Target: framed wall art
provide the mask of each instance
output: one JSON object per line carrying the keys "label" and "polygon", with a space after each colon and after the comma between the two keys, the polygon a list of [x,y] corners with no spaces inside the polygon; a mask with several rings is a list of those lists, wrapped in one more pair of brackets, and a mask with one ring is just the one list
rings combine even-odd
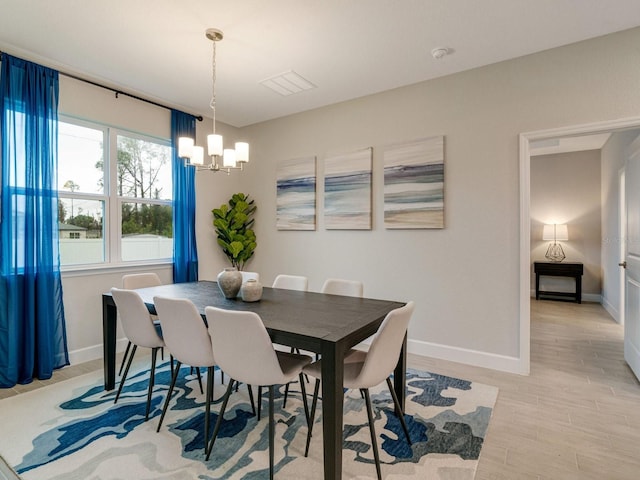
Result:
{"label": "framed wall art", "polygon": [[431,229],[444,228],[444,136],[436,136],[428,138],[385,147],[383,151],[384,173],[384,221],[386,229]]}
{"label": "framed wall art", "polygon": [[351,152],[330,155],[325,160],[324,195],[324,221],[326,229],[363,230],[370,230],[372,222],[371,217],[371,186],[372,164],[372,148],[366,148]]}
{"label": "framed wall art", "polygon": [[316,226],[316,156],[279,161],[277,168],[277,207],[276,222],[278,230],[315,230]]}

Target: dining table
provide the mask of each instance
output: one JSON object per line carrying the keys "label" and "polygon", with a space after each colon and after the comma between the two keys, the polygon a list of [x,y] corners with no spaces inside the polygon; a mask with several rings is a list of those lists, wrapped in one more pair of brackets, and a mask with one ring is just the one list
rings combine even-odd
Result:
{"label": "dining table", "polygon": [[[261,299],[256,302],[244,302],[240,298],[226,299],[215,282],[207,281],[171,284],[137,289],[151,314],[155,314],[154,297],[186,298],[192,301],[205,321],[205,307],[210,306],[231,310],[252,311],[260,316],[273,342],[318,354],[322,357],[322,402],[324,480],[340,480],[342,476],[343,394],[343,365],[345,353],[375,333],[389,311],[405,306],[404,302],[358,297],[353,297],[265,287]],[[111,390],[115,388],[116,370],[117,311],[111,292],[102,294],[103,318],[104,389]],[[400,406],[404,411],[406,366],[406,334],[394,373],[394,388],[399,400]]]}

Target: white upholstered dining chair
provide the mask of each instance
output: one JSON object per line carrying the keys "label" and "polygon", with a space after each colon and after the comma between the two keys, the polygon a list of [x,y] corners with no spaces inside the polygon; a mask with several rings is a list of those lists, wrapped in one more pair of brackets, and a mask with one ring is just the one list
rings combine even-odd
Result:
{"label": "white upholstered dining chair", "polygon": [[321,292],[327,294],[339,295],[357,297],[363,297],[363,283],[360,281],[332,278],[328,278],[324,283]]}
{"label": "white upholstered dining chair", "polygon": [[208,330],[200,314],[194,304],[188,299],[169,298],[156,296],[153,300],[161,326],[164,342],[174,358],[177,362],[173,373],[171,382],[159,421],[157,431],[161,428],[179,372],[182,363],[196,368],[207,367],[207,374],[205,413],[204,444],[206,450],[206,443],[209,437],[210,409],[214,391],[214,368],[215,364],[211,341]]}
{"label": "white upholstered dining chair", "polygon": [[[162,284],[158,274],[151,272],[146,273],[128,274],[122,277],[122,288],[125,289],[132,290],[149,287],[158,286]],[[122,360],[118,375],[121,376],[132,344],[128,341]],[[156,320],[155,316],[151,317]]]}
{"label": "white upholstered dining chair", "polygon": [[276,288],[293,290],[306,291],[308,288],[308,278],[304,276],[288,275],[284,274],[280,274],[276,276],[272,285],[272,288]]}
{"label": "white upholstered dining chair", "polygon": [[[368,351],[351,350],[345,355],[343,384],[345,389],[359,389],[365,401],[377,476],[378,480],[382,480],[379,456],[374,425],[374,420],[369,392],[369,388],[376,386],[386,380],[389,389],[397,412],[401,412],[399,418],[407,440],[410,446],[411,441],[404,417],[404,413],[400,406],[390,378],[397,363],[411,317],[414,309],[414,302],[409,302],[405,306],[395,309],[388,313],[374,336]],[[307,457],[311,437],[318,397],[322,366],[322,359],[304,367],[304,372],[316,379],[305,453]]]}
{"label": "white upholstered dining chair", "polygon": [[158,350],[165,346],[163,339],[159,336],[150,314],[140,295],[135,290],[112,288],[111,293],[119,313],[125,334],[133,346],[126,365],[114,402],[117,403],[124,386],[130,367],[138,347],[151,348],[152,354],[145,417],[147,421],[149,417],[151,399],[155,378],[155,369]]}
{"label": "white upholstered dining chair", "polygon": [[275,426],[274,425],[274,394],[275,386],[285,384],[299,376],[302,387],[302,397],[307,425],[309,421],[306,393],[302,379],[302,369],[311,362],[311,358],[305,355],[276,351],[261,319],[256,313],[247,311],[231,311],[208,306],[205,310],[209,330],[217,365],[229,375],[230,379],[220,411],[207,451],[206,460],[209,460],[235,382],[269,387],[269,447],[270,479],[273,479]]}

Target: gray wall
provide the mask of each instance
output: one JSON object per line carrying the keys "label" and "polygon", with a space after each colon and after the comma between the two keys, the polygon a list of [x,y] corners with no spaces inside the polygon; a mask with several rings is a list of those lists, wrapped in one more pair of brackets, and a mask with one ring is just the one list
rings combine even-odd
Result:
{"label": "gray wall", "polygon": [[[601,261],[601,159],[599,150],[587,151],[546,155],[531,157],[530,197],[531,229],[531,261],[548,261],[545,256],[549,242],[542,240],[543,225],[547,223],[567,224],[569,240],[560,242],[567,258],[566,262],[583,262],[584,270],[582,287],[583,299],[600,302],[602,286]],[[574,291],[574,279],[543,276],[541,280],[541,289],[555,291]],[[531,285],[535,286],[535,276],[532,268]]]}
{"label": "gray wall", "polygon": [[[249,192],[258,202],[257,224],[258,250],[248,269],[258,271],[266,285],[280,272],[309,275],[311,289],[318,290],[327,276],[363,279],[367,296],[400,300],[416,299],[416,311],[410,327],[410,351],[509,371],[523,371],[519,348],[519,210],[518,133],[634,116],[640,113],[640,49],[640,28],[532,55],[241,129],[221,126],[227,142],[241,136],[251,142],[251,162],[243,175],[197,174],[198,223],[197,228],[201,278],[214,278],[227,262],[216,246],[210,212],[235,191]],[[316,232],[283,232],[275,230],[275,185],[277,160],[317,154],[321,179],[325,155],[362,147],[373,147],[373,231],[325,231],[321,214]],[[383,228],[381,145],[441,134],[445,136],[445,230],[388,231]],[[124,269],[107,269],[64,276],[65,300],[71,349],[82,359],[101,352],[100,294],[118,281]],[[82,115],[99,120],[108,117],[117,125],[132,117],[139,120],[134,129],[143,131],[162,123],[168,136],[168,112],[138,103],[118,99],[65,81],[71,92],[61,92],[61,110],[72,103]],[[211,128],[211,120],[198,124],[199,144]],[[322,206],[322,188],[318,192],[318,206]]]}

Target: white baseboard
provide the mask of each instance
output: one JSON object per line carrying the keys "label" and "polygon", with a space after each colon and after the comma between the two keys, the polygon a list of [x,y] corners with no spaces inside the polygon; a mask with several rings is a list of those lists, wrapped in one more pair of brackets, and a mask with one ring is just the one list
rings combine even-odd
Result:
{"label": "white baseboard", "polygon": [[[103,358],[103,345],[101,344],[74,350],[69,352],[69,360],[71,365],[73,365],[97,359]],[[125,350],[127,342],[127,338],[117,340],[116,345],[116,351],[120,352]]]}
{"label": "white baseboard", "polygon": [[455,347],[414,340],[408,340],[408,352],[414,354],[429,357],[496,370],[516,374],[528,375],[528,371],[520,358]]}
{"label": "white baseboard", "polygon": [[605,309],[618,324],[620,323],[620,311],[605,298],[603,298],[601,303]]}

